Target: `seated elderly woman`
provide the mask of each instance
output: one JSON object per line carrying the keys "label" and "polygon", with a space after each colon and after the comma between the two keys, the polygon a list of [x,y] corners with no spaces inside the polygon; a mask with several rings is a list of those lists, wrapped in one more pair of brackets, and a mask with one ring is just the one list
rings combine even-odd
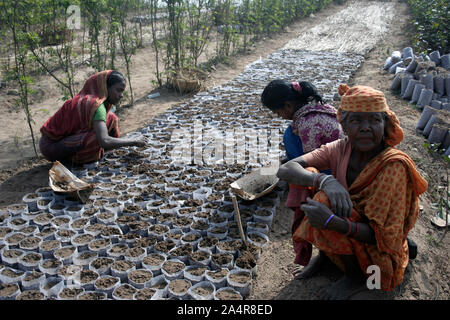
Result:
{"label": "seated elderly woman", "polygon": [[127,146],[144,146],[145,142],[141,140],[120,138],[118,123],[118,117],[110,111],[111,107],[119,102],[123,96],[126,85],[125,79],[122,74],[116,71],[106,70],[92,75],[85,83],[81,91],[71,99],[67,100],[59,110],[43,124],[40,130],[42,134],[40,141],[40,151],[48,161],[61,161],[81,164],[96,161],[102,158],[105,149],[112,149]]}
{"label": "seated elderly woman", "polygon": [[[301,207],[304,214],[302,221],[293,236],[294,241],[313,245],[321,251],[303,270],[303,277],[310,277],[325,260],[329,259],[346,273],[343,277],[330,287],[321,291],[321,299],[346,299],[366,287],[366,279],[373,274],[368,272],[368,267],[374,265],[379,267],[381,290],[390,291],[403,281],[404,272],[409,260],[407,235],[414,225],[419,213],[419,195],[426,191],[427,183],[420,175],[410,157],[394,147],[403,140],[403,133],[395,113],[391,111],[382,92],[366,86],[355,86],[350,88],[346,85],[340,85],[341,104],[338,110],[338,118],[347,137],[327,144],[309,153],[288,162],[280,167],[277,175],[280,179],[310,188],[312,196],[316,191],[313,199],[308,197]],[[316,170],[331,169],[332,175],[324,175]]]}

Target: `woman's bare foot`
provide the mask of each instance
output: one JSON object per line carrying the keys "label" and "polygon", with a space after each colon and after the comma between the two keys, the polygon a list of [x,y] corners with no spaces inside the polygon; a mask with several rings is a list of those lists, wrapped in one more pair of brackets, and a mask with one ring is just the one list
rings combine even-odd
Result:
{"label": "woman's bare foot", "polygon": [[318,255],[311,260],[306,266],[302,268],[300,267],[296,267],[293,272],[294,279],[297,280],[310,278],[312,276],[316,273],[317,273],[320,268],[323,264],[325,262],[329,259],[328,258],[324,253],[320,251]]}
{"label": "woman's bare foot", "polygon": [[320,290],[319,295],[320,299],[325,300],[346,300],[355,294],[365,290],[367,287],[364,278],[352,278],[346,275],[345,275],[330,287]]}

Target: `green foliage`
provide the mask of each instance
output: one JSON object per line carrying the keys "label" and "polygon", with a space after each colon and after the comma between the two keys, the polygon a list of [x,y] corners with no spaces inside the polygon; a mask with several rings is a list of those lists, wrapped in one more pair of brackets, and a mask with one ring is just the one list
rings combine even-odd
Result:
{"label": "green foliage", "polygon": [[415,32],[413,39],[414,46],[420,51],[427,52],[438,50],[442,54],[449,53],[450,49],[449,45],[450,35],[450,31],[449,27],[450,23],[450,2],[447,0],[406,0],[411,10]]}

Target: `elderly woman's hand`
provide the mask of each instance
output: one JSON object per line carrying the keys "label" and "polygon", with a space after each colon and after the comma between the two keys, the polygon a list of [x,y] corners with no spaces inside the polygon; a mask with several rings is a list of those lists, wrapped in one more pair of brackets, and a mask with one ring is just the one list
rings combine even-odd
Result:
{"label": "elderly woman's hand", "polygon": [[285,181],[289,183],[295,183],[296,172],[297,174],[301,168],[301,167],[298,163],[291,161],[289,161],[279,167],[277,174],[277,177],[280,179]]}
{"label": "elderly woman's hand", "polygon": [[308,218],[309,223],[312,227],[322,229],[320,228],[325,228],[325,224],[333,213],[332,213],[328,207],[321,203],[317,201],[313,200],[308,197],[306,203],[301,205],[301,209],[305,212],[305,214]]}
{"label": "elderly woman's hand", "polygon": [[332,176],[327,176],[330,177],[323,181],[323,185],[321,189],[325,192],[328,197],[333,211],[337,216],[344,217],[350,217],[352,210],[353,204],[351,200],[350,196],[347,190]]}

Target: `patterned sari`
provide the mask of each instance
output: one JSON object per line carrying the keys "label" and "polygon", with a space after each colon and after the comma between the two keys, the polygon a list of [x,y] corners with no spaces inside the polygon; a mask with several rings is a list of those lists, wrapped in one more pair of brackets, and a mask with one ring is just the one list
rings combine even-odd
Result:
{"label": "patterned sari", "polygon": [[[386,291],[391,290],[403,281],[404,271],[408,263],[408,247],[406,237],[416,222],[419,211],[419,195],[426,191],[427,183],[418,173],[412,160],[404,153],[392,147],[389,147],[370,161],[350,187],[348,191],[353,202],[353,211],[349,221],[368,223],[375,233],[376,245],[363,243],[334,231],[311,227],[306,216],[295,231],[293,237],[294,241],[301,243],[308,242],[327,254],[335,264],[345,271],[339,255],[355,255],[364,274],[370,265],[378,265],[381,271],[381,288]],[[329,201],[324,192],[320,191],[314,196],[314,200],[321,202],[330,207]],[[327,146],[320,148],[324,151]],[[309,165],[315,165],[307,161]],[[348,165],[344,160],[342,163]]]}
{"label": "patterned sari", "polygon": [[[104,151],[99,144],[94,131],[92,120],[95,113],[99,106],[104,103],[108,95],[107,86],[107,77],[113,70],[107,70],[95,74],[88,79],[80,92],[71,99],[67,100],[63,105],[52,117],[47,120],[41,128],[42,137],[40,143],[40,149],[43,155],[50,161],[61,160],[70,160],[76,163],[85,163],[99,160],[103,156]],[[107,116],[106,123],[109,135],[115,137],[119,137],[118,118],[116,115],[109,111],[112,105],[106,103]]]}

